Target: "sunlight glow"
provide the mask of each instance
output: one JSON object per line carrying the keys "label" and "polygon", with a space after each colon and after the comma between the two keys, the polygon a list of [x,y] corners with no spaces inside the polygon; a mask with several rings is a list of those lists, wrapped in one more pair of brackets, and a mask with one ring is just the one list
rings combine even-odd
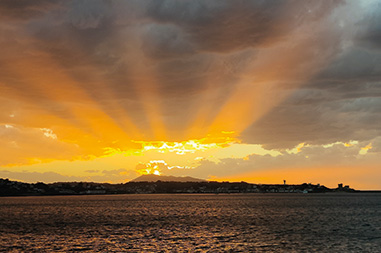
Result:
{"label": "sunlight glow", "polygon": [[53,133],[53,130],[46,128],[40,128],[40,129],[47,138],[56,139],[57,139],[57,135]]}
{"label": "sunlight glow", "polygon": [[153,141],[152,142],[144,141],[133,141],[142,145],[142,152],[147,151],[156,151],[160,153],[175,153],[179,155],[183,155],[189,153],[194,153],[197,151],[203,151],[225,146],[230,142],[229,138],[227,141],[220,143],[207,143],[205,139],[199,140],[193,140],[178,142]]}
{"label": "sunlight glow", "polygon": [[292,149],[288,149],[287,152],[287,153],[292,154],[296,154],[300,152],[301,152],[301,151],[303,147],[308,147],[309,145],[304,144],[306,143],[299,143],[297,146]]}
{"label": "sunlight glow", "polygon": [[366,146],[361,148],[361,150],[359,152],[360,155],[366,155],[371,148],[372,150],[372,143],[370,143]]}
{"label": "sunlight glow", "polygon": [[169,170],[174,169],[190,169],[193,167],[185,166],[180,166],[176,165],[174,166],[170,166],[163,160],[151,160],[150,162],[146,163],[139,163],[139,164],[136,168],[136,172],[140,175],[151,175],[149,174],[159,175],[166,174]]}

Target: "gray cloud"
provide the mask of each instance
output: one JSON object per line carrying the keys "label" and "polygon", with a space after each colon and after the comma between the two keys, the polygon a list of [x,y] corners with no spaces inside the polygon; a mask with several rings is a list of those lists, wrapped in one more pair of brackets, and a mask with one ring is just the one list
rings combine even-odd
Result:
{"label": "gray cloud", "polygon": [[381,73],[381,52],[370,51],[366,49],[359,47],[352,47],[351,49],[342,54],[339,58],[334,61],[321,72],[316,79],[321,82],[316,84],[320,85],[324,85],[323,82],[327,85],[335,85],[335,81],[345,81],[353,84],[359,84],[359,82],[363,86],[364,82],[377,81],[379,80]]}
{"label": "gray cloud", "polygon": [[378,126],[381,122],[381,84],[380,80],[381,74],[381,53],[374,51],[370,51],[363,47],[354,46],[347,49],[323,69],[313,78],[306,83],[302,88],[295,90],[291,96],[246,130],[243,134],[244,140],[255,143],[260,143],[273,148],[289,148],[303,142],[315,144],[325,144],[340,141],[347,141],[352,140],[367,141],[381,134]]}
{"label": "gray cloud", "polygon": [[370,142],[372,147],[368,152],[373,153],[381,153],[381,137],[379,136],[377,137],[373,140]]}
{"label": "gray cloud", "polygon": [[376,92],[370,95],[364,94],[361,88],[357,94],[353,91],[348,92],[352,93],[350,96],[343,92],[335,92],[328,90],[317,89],[308,90],[302,89],[297,91],[283,103],[278,106],[254,124],[243,133],[244,140],[255,143],[260,143],[269,148],[290,148],[298,144],[303,142],[311,144],[324,144],[333,143],[339,141],[347,142],[351,140],[368,141],[381,134],[379,127],[381,123],[381,96],[376,94],[381,92],[381,85],[373,85]]}
{"label": "gray cloud", "polygon": [[178,27],[174,25],[158,24],[150,24],[145,27],[143,34],[143,43],[142,48],[146,54],[150,57],[155,58],[167,58],[176,57],[174,58],[185,57],[191,55],[195,53],[192,44],[187,37],[183,30]]}
{"label": "gray cloud", "polygon": [[378,3],[374,2],[375,3],[370,3],[371,7],[368,14],[361,19],[360,24],[364,27],[358,33],[356,43],[357,43],[365,48],[372,50],[380,50],[381,48],[381,12],[381,8]]}
{"label": "gray cloud", "polygon": [[290,1],[286,2],[274,1],[237,1],[233,2],[225,1],[152,1],[147,9],[148,16],[162,23],[171,23],[183,28],[183,30],[189,34],[197,49],[203,51],[224,52],[243,49],[247,47],[262,47],[279,41],[288,35],[291,31],[304,22],[319,19],[326,15],[343,1],[326,1],[322,2],[312,1]]}

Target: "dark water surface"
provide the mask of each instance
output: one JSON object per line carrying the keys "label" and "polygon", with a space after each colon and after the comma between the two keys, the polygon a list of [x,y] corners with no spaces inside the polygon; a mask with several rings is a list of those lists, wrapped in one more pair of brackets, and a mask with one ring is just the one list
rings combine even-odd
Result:
{"label": "dark water surface", "polygon": [[123,195],[89,196],[17,197],[0,198],[0,251],[44,251],[65,252],[69,251],[154,252],[160,251],[179,252],[225,252],[350,252],[381,252],[381,194],[279,194],[183,195]]}

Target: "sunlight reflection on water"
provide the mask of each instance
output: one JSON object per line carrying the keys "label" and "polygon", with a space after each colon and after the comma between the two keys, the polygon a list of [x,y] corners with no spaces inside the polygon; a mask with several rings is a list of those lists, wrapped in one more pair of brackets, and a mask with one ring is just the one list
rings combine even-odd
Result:
{"label": "sunlight reflection on water", "polygon": [[246,194],[238,195],[128,195],[29,197],[12,197],[0,198],[0,251],[112,251],[116,252],[127,251],[135,252],[140,251],[210,251],[214,252],[229,251],[237,252],[258,251],[346,251],[357,251],[377,252],[381,247],[381,194],[313,194],[309,195],[295,194]]}

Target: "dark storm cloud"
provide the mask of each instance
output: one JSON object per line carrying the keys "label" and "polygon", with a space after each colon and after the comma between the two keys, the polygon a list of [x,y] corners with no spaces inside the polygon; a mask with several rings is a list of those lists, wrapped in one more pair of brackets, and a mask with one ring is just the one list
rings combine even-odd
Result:
{"label": "dark storm cloud", "polygon": [[347,142],[351,140],[369,141],[381,134],[380,126],[381,122],[381,54],[357,47],[353,47],[340,56],[300,89],[295,91],[287,100],[280,104],[244,132],[243,137],[247,142],[261,143],[270,148],[291,148],[299,143],[320,144],[334,143],[338,141]]}
{"label": "dark storm cloud", "polygon": [[[34,43],[42,51],[49,53],[66,70],[81,78],[79,69],[88,66],[113,70],[120,59],[117,53],[123,50],[122,45],[127,41],[122,41],[118,42],[119,36],[118,30],[113,23],[115,19],[112,6],[108,2],[100,1],[74,1],[57,16],[49,17],[33,23],[29,27],[31,35],[35,40]],[[46,25],[52,19],[56,21]],[[98,73],[86,73],[94,75]]]}
{"label": "dark storm cloud", "polygon": [[178,26],[172,25],[151,24],[145,27],[146,31],[143,35],[143,41],[142,48],[146,54],[150,57],[155,58],[172,58],[185,57],[194,54],[194,50],[192,45],[184,32]]}
{"label": "dark storm cloud", "polygon": [[336,81],[343,82],[345,81],[351,83],[357,84],[365,82],[377,81],[380,80],[381,74],[381,52],[367,50],[367,48],[359,47],[354,47],[349,50],[341,55],[339,58],[334,61],[324,70],[316,77],[317,81],[320,81],[320,83],[314,83],[320,86],[323,82],[327,83]]}
{"label": "dark storm cloud", "polygon": [[372,9],[370,12],[367,16],[363,17],[359,23],[363,28],[359,33],[357,37],[357,43],[362,46],[369,49],[374,50],[380,50],[381,48],[381,8],[380,4],[374,4],[372,5]]}
{"label": "dark storm cloud", "polygon": [[339,142],[348,142],[351,140],[358,140],[363,141],[370,140],[381,134],[379,127],[381,123],[380,99],[359,98],[357,99],[347,99],[330,101],[318,100],[305,104],[297,104],[283,103],[277,107],[248,129],[243,135],[244,140],[255,143],[261,143],[267,148],[292,148],[300,143],[317,144],[325,144]]}
{"label": "dark storm cloud", "polygon": [[381,10],[379,5],[374,4],[359,17],[351,19],[352,24],[349,28],[342,24],[343,30],[347,30],[348,35],[341,38],[342,50],[337,50],[337,54],[334,60],[327,65],[301,88],[293,92],[293,94],[246,130],[242,136],[245,141],[256,143],[261,143],[270,148],[290,148],[302,142],[313,144],[325,144],[340,141],[346,142],[351,140],[370,141],[381,134],[379,127],[381,123],[381,51],[379,51],[379,39],[381,23]]}
{"label": "dark storm cloud", "polygon": [[[374,72],[375,67],[365,61],[369,68],[355,69],[351,62],[358,64],[354,58],[350,61],[343,56],[341,69],[331,65],[324,75],[317,76],[315,80],[293,93],[290,97],[246,130],[243,134],[243,139],[248,142],[264,144],[267,148],[290,148],[302,142],[310,144],[322,144],[333,143],[338,141],[345,142],[352,140],[369,141],[376,137],[381,135],[380,124],[381,126],[381,82],[374,76],[379,76],[381,72]],[[380,65],[381,61],[377,60],[376,64]]]}
{"label": "dark storm cloud", "polygon": [[187,33],[197,49],[202,51],[221,52],[225,53],[231,51],[243,49],[249,47],[262,47],[270,45],[279,41],[284,37],[288,36],[289,32],[304,22],[319,19],[326,15],[333,9],[343,1],[276,1],[213,1],[177,1],[164,0],[160,1],[151,1],[147,9],[148,16],[159,22],[166,24],[173,24],[179,26]]}

